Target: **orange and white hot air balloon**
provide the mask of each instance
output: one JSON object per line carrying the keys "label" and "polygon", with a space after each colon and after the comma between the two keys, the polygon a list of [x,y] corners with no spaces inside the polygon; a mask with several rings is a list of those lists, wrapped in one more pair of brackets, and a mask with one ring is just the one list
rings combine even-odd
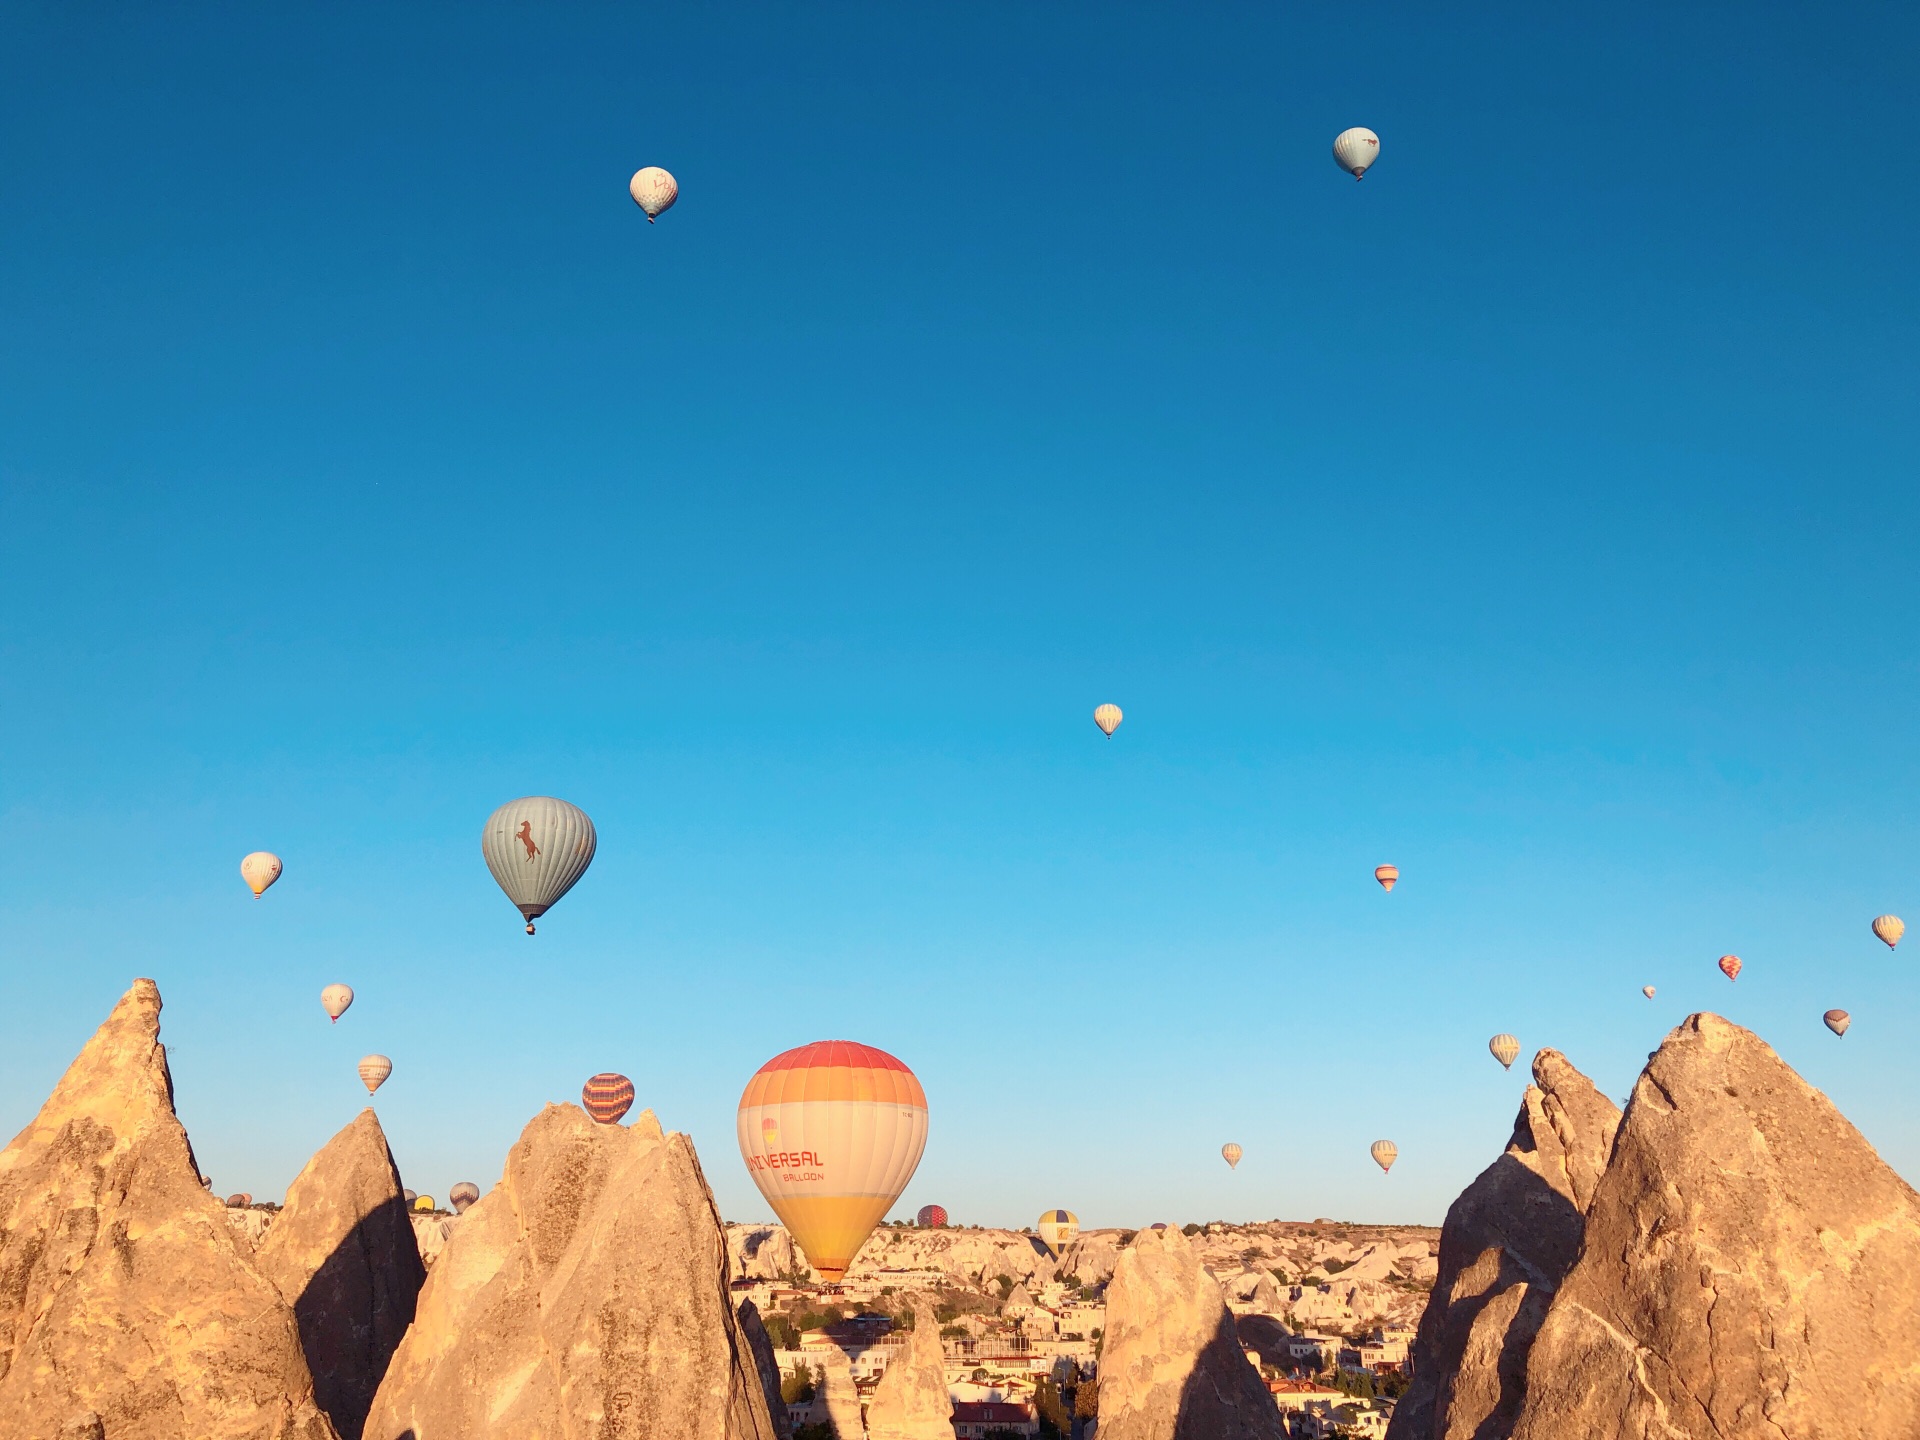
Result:
{"label": "orange and white hot air balloon", "polygon": [[1110,738],[1123,721],[1123,714],[1119,706],[1109,703],[1103,703],[1096,708],[1093,719],[1097,727]]}
{"label": "orange and white hot air balloon", "polygon": [[814,1267],[830,1284],[841,1280],[868,1235],[901,1194],[919,1163],[928,1135],[928,1109],[923,1089],[907,1065],[882,1050],[849,1041],[820,1041],[785,1052],[766,1063],[748,1082],[737,1111],[737,1141],[751,1177]]}
{"label": "orange and white hot air balloon", "polygon": [[1382,1139],[1374,1142],[1369,1149],[1374,1162],[1382,1169],[1383,1173],[1389,1172],[1397,1157],[1398,1152],[1397,1147],[1391,1140]]}
{"label": "orange and white hot air balloon", "polygon": [[1391,892],[1399,877],[1399,872],[1396,865],[1390,864],[1384,864],[1377,867],[1374,872],[1374,877],[1386,892]]}
{"label": "orange and white hot air balloon", "polygon": [[1238,1143],[1228,1142],[1222,1146],[1221,1154],[1231,1168],[1236,1168],[1244,1153],[1242,1147]]}
{"label": "orange and white hot air balloon", "polygon": [[1743,967],[1743,962],[1736,955],[1728,954],[1719,958],[1718,967],[1727,977],[1731,981],[1736,981]]}
{"label": "orange and white hot air balloon", "polygon": [[357,1072],[370,1095],[378,1089],[392,1073],[393,1065],[388,1057],[378,1054],[371,1054],[362,1058],[357,1064]]}
{"label": "orange and white hot air balloon", "polygon": [[240,864],[240,871],[244,880],[256,898],[261,897],[266,889],[272,886],[282,874],[283,864],[278,856],[270,852],[251,852],[243,858]]}
{"label": "orange and white hot air balloon", "polygon": [[1877,917],[1872,923],[1873,933],[1891,949],[1896,947],[1904,932],[1904,922],[1897,916],[1889,914]]}

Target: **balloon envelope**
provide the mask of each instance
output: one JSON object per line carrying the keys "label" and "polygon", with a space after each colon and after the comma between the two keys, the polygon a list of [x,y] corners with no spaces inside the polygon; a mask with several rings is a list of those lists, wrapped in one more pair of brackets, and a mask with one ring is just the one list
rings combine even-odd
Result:
{"label": "balloon envelope", "polygon": [[916,1215],[916,1224],[922,1228],[936,1228],[944,1226],[948,1223],[948,1214],[942,1206],[931,1204],[921,1208]]}
{"label": "balloon envelope", "polygon": [[1514,1059],[1518,1056],[1521,1047],[1516,1037],[1510,1034],[1503,1033],[1493,1036],[1489,1043],[1489,1050],[1498,1061],[1509,1070]]}
{"label": "balloon envelope", "polygon": [[242,1192],[227,1196],[226,1204],[228,1208],[245,1208],[252,1203],[251,1194]]}
{"label": "balloon envelope", "polygon": [[457,1213],[462,1213],[480,1198],[480,1191],[473,1182],[458,1182],[449,1189],[449,1200]]}
{"label": "balloon envelope", "polygon": [[602,1072],[589,1078],[582,1088],[582,1105],[596,1122],[603,1124],[616,1124],[630,1109],[635,1097],[635,1089],[629,1077],[613,1072]]}
{"label": "balloon envelope", "polygon": [[1850,1025],[1850,1017],[1847,1011],[1836,1009],[1826,1011],[1823,1017],[1824,1022],[1831,1031],[1838,1036],[1844,1035]]}
{"label": "balloon envelope", "polygon": [[1042,1241],[1055,1258],[1076,1238],[1079,1232],[1079,1223],[1076,1215],[1064,1209],[1055,1209],[1044,1212],[1039,1218],[1037,1228]]}
{"label": "balloon envelope", "polygon": [[1119,706],[1109,703],[1098,705],[1094,713],[1094,721],[1101,731],[1110,737],[1123,721],[1123,714]]}
{"label": "balloon envelope", "polygon": [[393,1068],[391,1060],[384,1055],[370,1054],[360,1060],[357,1067],[358,1074],[370,1095],[378,1089],[390,1075]]}
{"label": "balloon envelope", "polygon": [[1236,1168],[1244,1153],[1241,1146],[1236,1143],[1228,1142],[1222,1146],[1221,1154],[1231,1168]]}
{"label": "balloon envelope", "polygon": [[525,797],[500,806],[487,820],[482,836],[483,856],[496,882],[525,917],[527,934],[534,934],[534,921],[569,891],[589,867],[597,848],[597,834],[589,817],[575,805],[550,797]]}
{"label": "balloon envelope", "polygon": [[1656,987],[1650,985],[1642,987],[1642,994],[1649,1000],[1653,999],[1656,993]]}
{"label": "balloon envelope", "polygon": [[354,993],[348,985],[335,983],[324,987],[321,993],[323,1007],[334,1023],[353,1003]]}
{"label": "balloon envelope", "polygon": [[270,852],[262,851],[249,853],[241,860],[240,869],[243,879],[257,899],[280,878],[283,868],[280,858]]}
{"label": "balloon envelope", "polygon": [[1386,892],[1390,893],[1399,878],[1399,872],[1396,865],[1389,864],[1377,866],[1373,876]]}
{"label": "balloon envelope", "polygon": [[1877,917],[1872,923],[1873,933],[1886,944],[1890,949],[1896,947],[1904,932],[1904,922],[1897,916],[1889,914]]}
{"label": "balloon envelope", "polygon": [[655,165],[639,169],[630,179],[629,192],[633,200],[644,211],[650,224],[676,202],[678,193],[677,182],[668,171]]}
{"label": "balloon envelope", "polygon": [[1392,1141],[1382,1139],[1373,1143],[1370,1148],[1371,1156],[1384,1172],[1389,1172],[1397,1157],[1397,1147]]}
{"label": "balloon envelope", "polygon": [[748,1082],[737,1110],[737,1142],[752,1179],[817,1271],[830,1282],[839,1281],[867,1236],[901,1194],[919,1162],[928,1136],[928,1109],[923,1089],[909,1068],[886,1051],[849,1041],[820,1041],[785,1052],[766,1063]]}
{"label": "balloon envelope", "polygon": [[1379,137],[1369,129],[1362,127],[1352,127],[1338,134],[1333,144],[1333,157],[1339,166],[1359,180],[1378,157],[1380,146]]}
{"label": "balloon envelope", "polygon": [[1735,981],[1743,968],[1743,964],[1739,957],[1729,954],[1721,957],[1718,962],[1718,967],[1727,977],[1731,981]]}
{"label": "balloon envelope", "polygon": [[428,1195],[418,1195],[411,1204],[414,1211],[425,1213],[431,1213],[436,1207],[433,1198]]}

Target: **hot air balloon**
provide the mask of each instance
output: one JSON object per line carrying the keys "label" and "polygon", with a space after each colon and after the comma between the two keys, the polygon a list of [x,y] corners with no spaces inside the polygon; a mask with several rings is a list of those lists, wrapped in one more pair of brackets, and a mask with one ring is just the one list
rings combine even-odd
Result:
{"label": "hot air balloon", "polygon": [[1727,977],[1731,982],[1736,980],[1743,967],[1742,962],[1737,956],[1729,954],[1721,957],[1718,962],[1718,967]]}
{"label": "hot air balloon", "polygon": [[1850,1025],[1850,1014],[1844,1010],[1833,1009],[1826,1012],[1823,1017],[1824,1023],[1836,1036],[1843,1036],[1846,1032]]}
{"label": "hot air balloon", "polygon": [[1365,172],[1378,158],[1380,146],[1379,137],[1369,129],[1362,127],[1351,127],[1338,135],[1333,143],[1333,156],[1338,166],[1354,176],[1357,181],[1363,178]]}
{"label": "hot air balloon", "polygon": [[283,868],[282,862],[278,856],[269,852],[261,851],[247,854],[240,863],[240,873],[255,897],[259,897],[280,878]]}
{"label": "hot air balloon", "polygon": [[632,1081],[626,1076],[612,1072],[602,1072],[589,1078],[582,1088],[582,1105],[593,1119],[600,1124],[615,1124],[628,1112],[635,1098],[635,1090]]}
{"label": "hot air balloon", "polygon": [[660,167],[650,166],[638,170],[630,180],[629,191],[633,200],[644,212],[650,225],[660,215],[672,207],[677,199],[677,182],[669,172]]}
{"label": "hot air balloon", "polygon": [[1236,1143],[1228,1142],[1222,1146],[1221,1154],[1231,1168],[1236,1168],[1244,1153],[1242,1147]]}
{"label": "hot air balloon", "polygon": [[436,1207],[433,1197],[426,1195],[418,1195],[411,1204],[414,1211],[424,1213],[432,1213]]}
{"label": "hot air balloon", "polygon": [[535,934],[534,921],[568,892],[590,865],[597,847],[596,831],[587,814],[567,802],[549,797],[527,797],[504,804],[491,815],[482,833],[483,856],[496,882],[525,917],[527,935]]}
{"label": "hot air balloon", "polygon": [[1037,1228],[1042,1242],[1054,1257],[1058,1258],[1066,1247],[1073,1242],[1079,1232],[1079,1221],[1072,1212],[1062,1209],[1054,1209],[1045,1212],[1039,1217]]}
{"label": "hot air balloon", "polygon": [[403,1198],[409,1208],[417,1198],[417,1193],[410,1189],[403,1189]]}
{"label": "hot air balloon", "polygon": [[1505,1069],[1510,1069],[1514,1059],[1518,1056],[1521,1047],[1516,1037],[1506,1033],[1494,1035],[1489,1043],[1489,1050]]}
{"label": "hot air balloon", "polygon": [[909,1068],[886,1051],[849,1041],[820,1041],[785,1052],[766,1063],[748,1082],[737,1110],[737,1141],[751,1177],[817,1271],[830,1283],[839,1281],[869,1233],[897,1199],[917,1167],[927,1139],[928,1113],[924,1091]]}
{"label": "hot air balloon", "polygon": [[1642,987],[1642,993],[1647,999],[1651,1000],[1655,997],[1656,991],[1656,987],[1649,985]]}
{"label": "hot air balloon", "polygon": [[480,1198],[478,1186],[471,1182],[458,1182],[449,1189],[449,1201],[457,1213],[463,1214],[468,1207]]}
{"label": "hot air balloon", "polygon": [[239,1209],[246,1208],[252,1204],[251,1194],[242,1192],[230,1195],[225,1202],[227,1207]]}
{"label": "hot air balloon", "polygon": [[1373,1143],[1370,1148],[1370,1154],[1377,1165],[1385,1172],[1389,1172],[1397,1157],[1397,1147],[1392,1141],[1383,1139]]}
{"label": "hot air balloon", "polygon": [[211,1177],[203,1174],[199,1178],[201,1184],[203,1188],[211,1191],[213,1187],[213,1182]]}
{"label": "hot air balloon", "polygon": [[937,1228],[945,1226],[948,1222],[948,1214],[942,1206],[931,1204],[921,1208],[916,1215],[916,1224],[922,1228]]}
{"label": "hot air balloon", "polygon": [[390,1075],[393,1068],[391,1060],[384,1055],[370,1054],[360,1060],[357,1067],[358,1073],[370,1095],[378,1089]]}
{"label": "hot air balloon", "polygon": [[1399,877],[1397,866],[1390,864],[1377,866],[1374,872],[1374,877],[1386,892],[1391,892]]}
{"label": "hot air balloon", "polygon": [[1891,949],[1896,947],[1904,932],[1904,922],[1897,916],[1889,914],[1877,917],[1872,923],[1872,929],[1875,935]]}
{"label": "hot air balloon", "polygon": [[1094,721],[1097,727],[1110,738],[1123,721],[1123,714],[1119,706],[1109,703],[1105,703],[1098,706],[1094,712]]}
{"label": "hot air balloon", "polygon": [[323,1007],[333,1023],[337,1023],[338,1018],[353,1004],[354,993],[350,987],[341,983],[334,983],[324,987],[321,993]]}

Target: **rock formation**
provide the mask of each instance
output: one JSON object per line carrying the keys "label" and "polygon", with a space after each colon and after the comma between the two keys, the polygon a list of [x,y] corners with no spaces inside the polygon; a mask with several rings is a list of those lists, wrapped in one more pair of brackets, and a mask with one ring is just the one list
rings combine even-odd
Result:
{"label": "rock formation", "polygon": [[1100,1440],[1282,1440],[1280,1416],[1259,1374],[1244,1356],[1219,1286],[1204,1271],[1193,1246],[1175,1229],[1142,1231],[1121,1255],[1107,1289],[1105,1342],[1100,1372]]}
{"label": "rock formation", "polygon": [[1527,1354],[1554,1294],[1579,1255],[1587,1210],[1607,1161],[1621,1112],[1556,1050],[1540,1050],[1506,1151],[1465,1189],[1450,1208],[1441,1234],[1438,1278],[1413,1345],[1413,1382],[1395,1410],[1388,1440],[1506,1440],[1523,1398]]}
{"label": "rock formation", "polygon": [[743,1341],[751,1357],[765,1397],[777,1440],[790,1440],[791,1432],[786,1406],[781,1393],[782,1378],[772,1341],[760,1317],[758,1309],[751,1300],[742,1300],[736,1314]]}
{"label": "rock formation", "polygon": [[425,1272],[393,1159],[374,1111],[369,1106],[313,1157],[288,1190],[284,1208],[256,1250],[259,1264],[294,1310],[317,1401],[344,1440],[358,1440],[375,1392],[397,1345],[412,1319]]}
{"label": "rock formation", "polygon": [[0,1435],[16,1440],[90,1436],[113,1440],[331,1440],[335,1432],[316,1406],[292,1311],[252,1261],[249,1244],[229,1227],[224,1207],[206,1189],[173,1104],[170,1073],[158,1039],[161,999],[153,981],[138,979],[73,1062],[38,1115],[0,1154]]}
{"label": "rock formation", "polygon": [[952,1440],[952,1408],[945,1373],[942,1345],[938,1333],[939,1324],[932,1307],[921,1301],[915,1308],[915,1324],[909,1348],[891,1361],[873,1393],[866,1419],[868,1440]]}
{"label": "rock formation", "polygon": [[824,1356],[821,1394],[827,1409],[829,1422],[838,1440],[861,1440],[865,1433],[860,1399],[847,1355],[837,1348],[829,1348]]}
{"label": "rock formation", "polygon": [[415,1321],[393,1358],[365,1426],[365,1440],[516,1440],[771,1440],[774,1431],[755,1364],[740,1333],[729,1294],[726,1251],[713,1202],[688,1137],[664,1134],[650,1110],[627,1125],[596,1125],[577,1105],[549,1105],[530,1122],[510,1152],[501,1181],[460,1218],[421,1291]]}
{"label": "rock formation", "polygon": [[1884,1164],[1864,1137],[1753,1034],[1712,1014],[1697,1014],[1671,1032],[1642,1073],[1588,1213],[1584,1252],[1560,1288],[1531,1350],[1515,1440],[1653,1440],[1825,1440],[1912,1440],[1920,1426],[1920,1197]]}

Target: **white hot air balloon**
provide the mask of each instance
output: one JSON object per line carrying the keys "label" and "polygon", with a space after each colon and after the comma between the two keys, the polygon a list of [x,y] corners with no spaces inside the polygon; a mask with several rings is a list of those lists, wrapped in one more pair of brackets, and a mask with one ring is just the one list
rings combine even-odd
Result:
{"label": "white hot air balloon", "polygon": [[1516,1037],[1506,1033],[1494,1035],[1489,1043],[1489,1051],[1506,1069],[1510,1069],[1514,1059],[1518,1056],[1521,1046]]}
{"label": "white hot air balloon", "polygon": [[1389,1172],[1397,1157],[1397,1147],[1392,1141],[1383,1139],[1373,1143],[1370,1148],[1370,1153],[1376,1164],[1378,1164],[1384,1173]]}
{"label": "white hot air balloon", "polygon": [[1123,714],[1119,706],[1109,703],[1105,703],[1098,706],[1094,712],[1094,721],[1097,727],[1110,738],[1123,721]]}
{"label": "white hot air balloon", "polygon": [[282,859],[270,852],[261,851],[247,854],[240,863],[240,873],[255,897],[259,897],[280,878],[283,868]]}
{"label": "white hot air balloon", "polygon": [[637,171],[630,180],[629,191],[633,201],[644,211],[649,224],[675,204],[678,193],[677,182],[669,172],[657,166],[648,166]]}
{"label": "white hot air balloon", "polygon": [[598,846],[595,827],[585,812],[567,802],[550,797],[525,797],[500,806],[484,825],[482,841],[483,857],[496,882],[525,917],[527,935],[535,934],[534,921],[565,895],[590,865]]}
{"label": "white hot air balloon", "polygon": [[358,1073],[369,1094],[373,1094],[386,1080],[392,1072],[393,1067],[390,1059],[384,1055],[370,1054],[360,1060],[357,1067]]}
{"label": "white hot air balloon", "polygon": [[322,1005],[334,1023],[353,1003],[354,993],[349,986],[339,983],[333,983],[324,987],[321,993]]}
{"label": "white hot air balloon", "polygon": [[1352,127],[1338,134],[1333,144],[1333,157],[1338,165],[1358,181],[1378,158],[1380,147],[1379,137],[1369,129],[1362,127]]}
{"label": "white hot air balloon", "polygon": [[1648,1000],[1652,1000],[1656,994],[1656,987],[1650,985],[1642,987],[1642,993]]}
{"label": "white hot air balloon", "polygon": [[1231,1168],[1236,1168],[1244,1153],[1240,1144],[1229,1142],[1222,1146],[1221,1154]]}
{"label": "white hot air balloon", "polygon": [[1904,923],[1899,916],[1888,914],[1877,917],[1872,923],[1873,933],[1891,949],[1896,947],[1904,932]]}

